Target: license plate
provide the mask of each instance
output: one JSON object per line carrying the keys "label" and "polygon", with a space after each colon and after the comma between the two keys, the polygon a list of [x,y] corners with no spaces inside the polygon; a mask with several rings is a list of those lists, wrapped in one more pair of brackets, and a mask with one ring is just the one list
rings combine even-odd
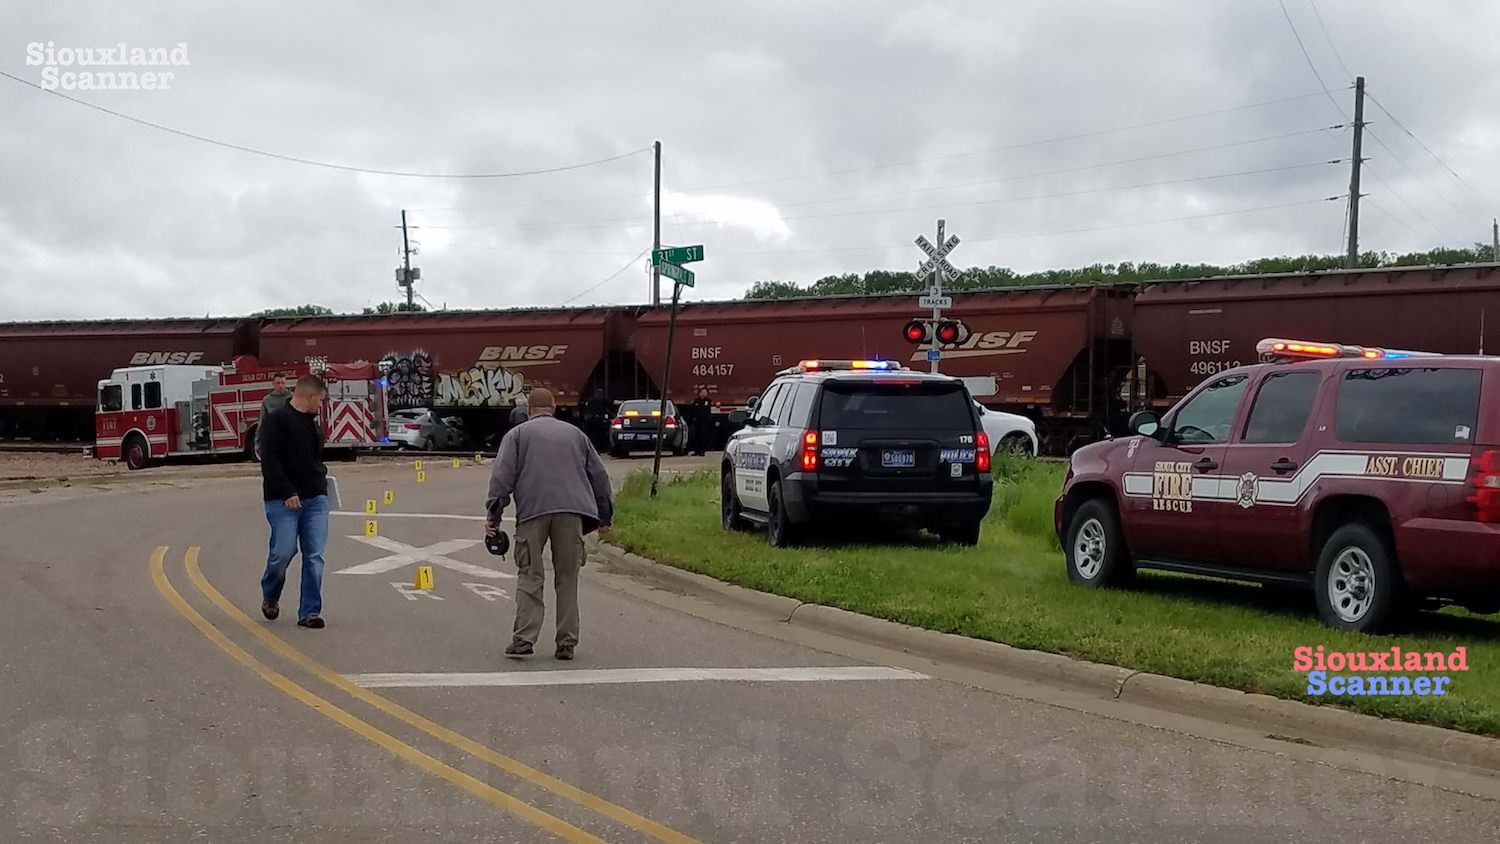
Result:
{"label": "license plate", "polygon": [[626,440],[634,440],[638,438],[636,434],[627,433],[621,435],[621,439]]}
{"label": "license plate", "polygon": [[908,450],[884,450],[881,459],[883,468],[913,468],[915,464],[915,452]]}

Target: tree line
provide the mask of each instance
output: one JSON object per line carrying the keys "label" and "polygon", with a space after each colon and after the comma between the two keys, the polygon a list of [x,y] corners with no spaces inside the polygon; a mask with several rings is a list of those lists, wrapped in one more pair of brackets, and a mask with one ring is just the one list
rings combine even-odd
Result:
{"label": "tree line", "polygon": [[[1231,265],[1140,262],[1123,262],[1023,273],[999,266],[966,268],[956,283],[944,283],[944,292],[1035,285],[1091,285],[1189,279],[1226,275],[1285,273],[1338,269],[1346,265],[1343,255],[1305,255],[1261,258]],[[910,271],[872,270],[867,272],[829,275],[807,284],[781,280],[764,280],[753,283],[744,299],[777,299],[801,296],[868,295],[924,292],[929,285],[925,278],[920,280]],[[1473,248],[1442,248],[1410,253],[1366,252],[1359,256],[1359,267],[1373,269],[1404,266],[1461,264],[1496,261],[1492,245],[1476,243]]]}

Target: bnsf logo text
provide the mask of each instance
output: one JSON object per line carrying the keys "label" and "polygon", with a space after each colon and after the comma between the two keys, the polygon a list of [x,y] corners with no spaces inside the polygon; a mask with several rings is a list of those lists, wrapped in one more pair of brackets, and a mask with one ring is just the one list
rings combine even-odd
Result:
{"label": "bnsf logo text", "polygon": [[491,362],[550,362],[566,353],[568,345],[521,345],[519,346],[490,346],[483,349],[478,359],[480,363]]}
{"label": "bnsf logo text", "polygon": [[[1038,336],[1038,331],[997,331],[973,333],[968,340],[958,347],[945,349],[943,353],[945,357],[981,357],[995,355],[1011,355],[1024,353],[1028,344]],[[926,356],[925,350],[919,350],[912,355],[912,360],[923,360]]]}
{"label": "bnsf logo text", "polygon": [[204,353],[200,352],[135,352],[130,359],[130,365],[191,364],[199,361],[204,357]]}

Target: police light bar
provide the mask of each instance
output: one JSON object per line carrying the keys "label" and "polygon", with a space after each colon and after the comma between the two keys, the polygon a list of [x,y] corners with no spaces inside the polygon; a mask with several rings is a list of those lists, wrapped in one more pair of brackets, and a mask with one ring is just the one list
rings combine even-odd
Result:
{"label": "police light bar", "polygon": [[1440,356],[1435,353],[1327,343],[1268,338],[1259,342],[1256,347],[1259,355],[1267,359],[1306,359],[1350,357],[1368,359],[1397,359]]}
{"label": "police light bar", "polygon": [[804,359],[792,370],[806,372],[846,370],[860,370],[887,371],[901,369],[901,365],[897,361],[879,360],[838,360]]}

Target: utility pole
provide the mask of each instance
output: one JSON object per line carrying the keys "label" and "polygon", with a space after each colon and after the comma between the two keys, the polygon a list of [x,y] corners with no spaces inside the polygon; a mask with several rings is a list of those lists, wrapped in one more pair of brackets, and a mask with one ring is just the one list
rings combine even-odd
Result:
{"label": "utility pole", "polygon": [[[654,155],[654,231],[653,250],[660,250],[661,246],[661,142],[658,140],[653,143]],[[660,305],[660,274],[659,267],[653,262],[651,281],[651,303],[653,307]]]}
{"label": "utility pole", "polygon": [[1491,262],[1500,262],[1500,218],[1492,218],[1492,249]]}
{"label": "utility pole", "polygon": [[402,223],[403,247],[404,283],[407,295],[407,311],[411,312],[414,307],[414,288],[410,260],[410,250],[406,216],[406,212],[404,208],[401,213]]}
{"label": "utility pole", "polygon": [[1355,268],[1358,263],[1358,247],[1359,213],[1362,137],[1365,88],[1365,77],[1357,76],[1355,86],[1355,99],[1353,133],[1353,146],[1349,195],[1349,224],[1346,262],[1347,268]]}

